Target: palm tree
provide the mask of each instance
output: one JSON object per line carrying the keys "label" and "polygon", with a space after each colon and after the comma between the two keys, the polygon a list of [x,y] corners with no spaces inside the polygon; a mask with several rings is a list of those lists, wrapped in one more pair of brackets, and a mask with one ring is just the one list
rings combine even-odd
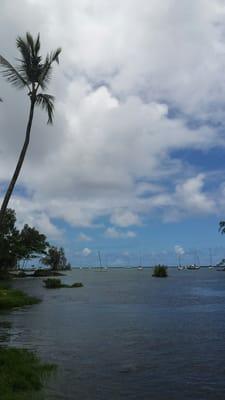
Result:
{"label": "palm tree", "polygon": [[16,41],[17,48],[20,53],[20,57],[18,60],[18,65],[15,67],[8,62],[4,57],[0,55],[0,67],[2,68],[1,72],[8,82],[19,89],[24,88],[26,89],[30,100],[29,116],[26,131],[25,140],[13,175],[6,192],[0,211],[0,230],[1,228],[3,219],[11,196],[25,158],[26,153],[29,143],[35,105],[41,106],[47,112],[49,125],[53,123],[54,103],[54,96],[39,91],[41,90],[45,90],[50,80],[52,69],[52,64],[55,62],[59,63],[59,55],[61,51],[61,47],[47,55],[44,60],[40,55],[40,34],[37,35],[35,40],[30,33],[26,33],[26,37],[23,38],[19,36]]}

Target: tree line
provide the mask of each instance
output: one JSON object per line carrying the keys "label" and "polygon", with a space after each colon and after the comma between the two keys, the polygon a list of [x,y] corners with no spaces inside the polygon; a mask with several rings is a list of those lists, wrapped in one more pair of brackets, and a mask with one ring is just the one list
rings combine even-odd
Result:
{"label": "tree line", "polygon": [[0,271],[4,271],[9,270],[23,268],[29,263],[29,266],[36,259],[44,265],[49,266],[53,271],[70,269],[71,267],[66,258],[64,250],[62,247],[58,248],[55,246],[51,246],[47,240],[46,236],[38,231],[36,227],[31,227],[27,224],[24,225],[20,231],[16,226],[16,215],[15,211],[11,209],[7,209],[5,214],[0,233]]}

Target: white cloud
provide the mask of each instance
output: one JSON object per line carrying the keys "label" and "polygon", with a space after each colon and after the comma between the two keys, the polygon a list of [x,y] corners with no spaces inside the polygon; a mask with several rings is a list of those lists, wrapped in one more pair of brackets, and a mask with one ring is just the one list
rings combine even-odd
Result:
{"label": "white cloud", "polygon": [[83,256],[87,257],[88,256],[92,253],[92,250],[88,248],[84,248],[82,251]]}
{"label": "white cloud", "polygon": [[140,219],[138,215],[131,211],[126,210],[122,209],[116,209],[112,214],[111,218],[111,222],[116,225],[122,227],[127,227],[133,225],[140,225]]}
{"label": "white cloud", "polygon": [[62,239],[64,234],[63,230],[59,229],[52,221],[46,209],[39,204],[31,201],[25,198],[16,196],[18,197],[13,197],[11,203],[11,207],[16,210],[17,222],[18,227],[20,228],[26,223],[31,226],[37,227],[40,231],[40,232],[45,234],[51,239]]}
{"label": "white cloud", "polygon": [[124,238],[124,239],[128,238],[132,238],[136,237],[136,233],[132,231],[125,231],[127,232],[121,231],[119,230],[114,227],[108,227],[105,231],[105,236],[112,239]]}
{"label": "white cloud", "polygon": [[170,222],[179,220],[185,217],[193,215],[209,215],[215,213],[217,213],[220,207],[219,190],[212,193],[209,191],[204,191],[204,186],[206,178],[205,174],[199,174],[193,177],[185,179],[183,181],[176,184],[174,191],[165,191],[161,194],[157,194],[149,200],[149,206],[148,210],[159,209],[164,210],[163,219]]}

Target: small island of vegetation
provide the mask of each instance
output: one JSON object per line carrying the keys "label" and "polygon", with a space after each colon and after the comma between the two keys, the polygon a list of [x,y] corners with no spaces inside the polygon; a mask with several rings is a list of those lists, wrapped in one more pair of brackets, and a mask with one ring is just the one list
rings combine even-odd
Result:
{"label": "small island of vegetation", "polygon": [[83,287],[83,284],[80,282],[76,282],[71,285],[65,284],[62,283],[60,279],[52,279],[50,278],[43,281],[45,285],[45,287],[49,289],[66,288],[74,288]]}
{"label": "small island of vegetation", "polygon": [[154,268],[152,276],[154,277],[158,277],[163,278],[161,277],[166,277],[168,276],[167,267],[163,265],[156,265]]}

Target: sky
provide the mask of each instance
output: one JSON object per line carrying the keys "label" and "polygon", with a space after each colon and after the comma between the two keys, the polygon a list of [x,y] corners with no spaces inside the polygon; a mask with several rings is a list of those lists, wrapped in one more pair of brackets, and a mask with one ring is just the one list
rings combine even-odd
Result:
{"label": "sky", "polygon": [[[112,266],[164,263],[176,264],[179,256],[183,263],[194,263],[199,256],[202,264],[209,263],[211,253],[214,263],[225,257],[225,238],[218,233],[218,223],[225,215],[225,0],[220,0],[115,0],[47,0],[1,0],[0,29],[0,53],[14,65],[18,56],[16,41],[17,35],[24,36],[28,30],[34,37],[40,31],[43,54],[58,47],[62,47],[59,66],[55,66],[48,92],[56,96],[54,126],[46,125],[47,116],[36,108],[30,146],[17,186],[9,205],[16,210],[19,226],[27,223],[45,233],[52,244],[65,247],[67,257],[73,265],[94,265],[98,263],[97,252],[101,252],[103,263]],[[8,182],[12,175],[24,139],[29,107],[29,99],[25,91],[16,90],[0,77],[0,94],[4,101],[0,106],[0,198],[2,199]]]}

